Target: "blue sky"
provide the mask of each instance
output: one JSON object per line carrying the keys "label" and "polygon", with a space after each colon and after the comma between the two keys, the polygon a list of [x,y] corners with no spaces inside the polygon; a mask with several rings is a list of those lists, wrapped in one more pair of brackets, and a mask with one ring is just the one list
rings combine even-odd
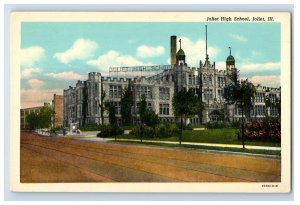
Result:
{"label": "blue sky", "polygon": [[211,61],[216,63],[218,69],[224,69],[226,59],[229,53],[228,45],[232,47],[232,54],[235,58],[237,67],[240,71],[240,77],[247,77],[254,83],[258,83],[269,86],[280,86],[280,23],[177,23],[173,22],[147,23],[69,23],[23,22],[21,26],[21,107],[28,107],[41,105],[45,101],[49,101],[54,93],[61,94],[63,90],[70,85],[74,86],[77,80],[83,80],[87,78],[87,72],[97,71],[107,75],[109,66],[125,66],[169,64],[170,52],[170,36],[175,35],[182,40],[182,47],[186,54],[188,66],[198,66],[200,60],[205,60],[205,25],[208,25],[208,53]]}

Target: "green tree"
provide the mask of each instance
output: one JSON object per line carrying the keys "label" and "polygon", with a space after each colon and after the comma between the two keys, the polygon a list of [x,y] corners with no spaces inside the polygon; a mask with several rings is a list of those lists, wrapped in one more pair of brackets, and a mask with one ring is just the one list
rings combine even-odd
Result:
{"label": "green tree", "polygon": [[26,129],[33,130],[38,128],[39,127],[39,123],[38,116],[36,113],[31,113],[27,115],[26,118]]}
{"label": "green tree", "polygon": [[53,110],[49,107],[43,107],[36,113],[30,113],[30,114],[26,116],[26,128],[32,130],[40,128],[50,128],[52,124]]}
{"label": "green tree", "polygon": [[243,136],[244,130],[244,116],[246,116],[250,117],[250,112],[253,107],[255,97],[256,89],[254,85],[246,79],[247,80],[237,80],[238,76],[237,74],[237,70],[236,69],[231,77],[231,83],[227,85],[224,89],[224,97],[228,105],[229,104],[235,104],[241,109],[242,117],[241,127],[242,135],[242,140],[243,148],[245,147],[244,138],[244,134]]}
{"label": "green tree", "polygon": [[122,97],[120,102],[121,106],[121,113],[122,121],[123,125],[130,125],[132,121],[131,118],[131,112],[133,104],[133,93],[129,87],[126,87],[123,92]]}
{"label": "green tree", "polygon": [[143,139],[143,126],[145,122],[147,115],[146,116],[147,110],[147,104],[146,99],[144,95],[142,95],[140,102],[139,112],[140,120],[140,139],[142,143]]}
{"label": "green tree", "polygon": [[[105,102],[105,107],[109,114],[109,123],[112,130],[115,130],[117,127],[116,109],[116,108],[113,102]],[[116,139],[116,133],[115,135],[115,141]]]}
{"label": "green tree", "polygon": [[86,124],[87,119],[87,115],[88,103],[88,94],[87,83],[88,82],[84,81],[83,94],[82,110],[83,122],[82,121],[84,127],[87,123]]}
{"label": "green tree", "polygon": [[203,105],[196,94],[194,89],[190,89],[187,91],[186,89],[182,89],[182,90],[176,93],[173,97],[172,102],[173,112],[176,117],[180,117],[180,128],[179,143],[180,145],[182,141],[183,125],[183,118],[186,121],[187,118],[194,115],[199,114],[200,111],[203,107]]}
{"label": "green tree", "polygon": [[152,110],[146,110],[145,115],[144,121],[145,125],[146,125],[152,128],[154,132],[154,135],[157,136],[157,129],[156,131],[157,126],[159,123],[159,116]]}
{"label": "green tree", "polygon": [[42,107],[40,110],[39,114],[38,112],[39,128],[47,128],[51,127],[53,114],[53,110],[49,107]]}
{"label": "green tree", "polygon": [[155,129],[155,128],[159,123],[159,118],[157,114],[152,110],[146,110],[145,114],[143,115],[145,116],[144,121],[145,125],[149,126]]}
{"label": "green tree", "polygon": [[104,113],[105,109],[104,100],[106,96],[106,92],[103,90],[103,86],[101,84],[101,97],[100,108],[101,120],[101,124],[104,125]]}
{"label": "green tree", "polygon": [[267,119],[269,116],[269,109],[272,107],[273,103],[272,104],[271,100],[269,96],[265,96],[264,101],[265,101],[266,111],[266,115]]}
{"label": "green tree", "polygon": [[280,119],[281,115],[281,92],[279,97],[276,97],[275,102],[275,106],[277,110],[278,114],[278,118]]}

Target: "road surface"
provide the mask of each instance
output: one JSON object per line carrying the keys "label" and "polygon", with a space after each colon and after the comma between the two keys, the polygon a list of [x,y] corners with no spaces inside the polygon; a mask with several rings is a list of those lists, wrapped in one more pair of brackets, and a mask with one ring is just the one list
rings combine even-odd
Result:
{"label": "road surface", "polygon": [[269,158],[231,154],[217,153],[212,153],[180,149],[132,145],[118,144],[103,142],[96,142],[80,141],[63,137],[51,137],[41,136],[27,132],[21,132],[21,182],[27,183],[32,182],[40,183],[55,182],[280,182],[281,162],[279,158]]}

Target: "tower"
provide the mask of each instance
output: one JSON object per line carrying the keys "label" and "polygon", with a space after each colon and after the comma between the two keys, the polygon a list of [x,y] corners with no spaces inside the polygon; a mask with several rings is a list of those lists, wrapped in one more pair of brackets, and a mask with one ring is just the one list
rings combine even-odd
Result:
{"label": "tower", "polygon": [[231,54],[231,47],[229,47],[230,53],[226,60],[226,71],[229,72],[234,70],[235,68],[235,60],[233,56]]}
{"label": "tower", "polygon": [[177,37],[175,36],[171,36],[170,39],[170,57],[171,61],[170,59],[171,66],[174,66],[176,63],[176,59],[177,43]]}
{"label": "tower", "polygon": [[181,45],[181,38],[179,41],[180,45],[180,49],[178,51],[176,55],[176,64],[178,65],[182,65],[180,64],[186,65],[185,60],[185,52],[182,50]]}

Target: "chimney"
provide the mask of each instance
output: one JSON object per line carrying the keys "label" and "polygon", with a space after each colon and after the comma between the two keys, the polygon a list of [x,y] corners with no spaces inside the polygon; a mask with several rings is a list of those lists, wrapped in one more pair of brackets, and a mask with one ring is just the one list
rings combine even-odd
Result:
{"label": "chimney", "polygon": [[176,57],[177,45],[176,47],[177,43],[177,37],[175,36],[171,36],[170,39],[170,54],[171,64],[172,66],[176,64]]}

